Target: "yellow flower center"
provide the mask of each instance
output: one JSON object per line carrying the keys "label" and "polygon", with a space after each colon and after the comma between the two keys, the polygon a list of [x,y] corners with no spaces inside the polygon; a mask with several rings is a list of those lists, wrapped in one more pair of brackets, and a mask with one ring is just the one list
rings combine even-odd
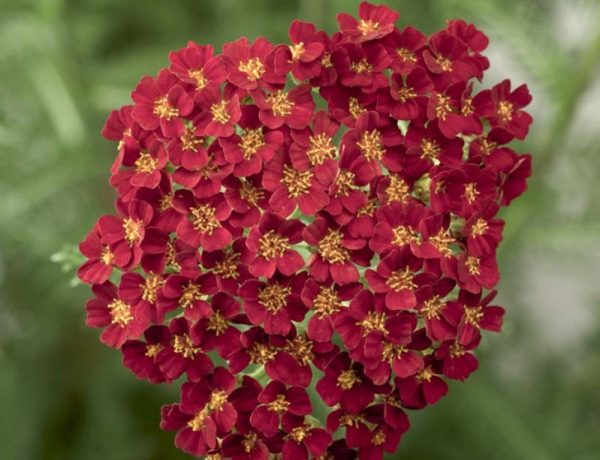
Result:
{"label": "yellow flower center", "polygon": [[346,262],[350,257],[349,251],[341,245],[341,242],[343,237],[341,233],[332,229],[329,229],[327,234],[320,241],[318,247],[319,253],[324,260],[331,264],[336,263]]}
{"label": "yellow flower center", "polygon": [[157,299],[157,294],[159,289],[164,285],[166,281],[160,277],[155,275],[147,277],[144,283],[142,295],[142,299],[150,303],[155,303]]}
{"label": "yellow flower center", "polygon": [[465,320],[467,323],[477,327],[479,327],[479,325],[484,316],[484,312],[483,307],[479,306],[473,307],[465,307],[464,313],[465,315]]}
{"label": "yellow flower center", "polygon": [[464,196],[468,203],[471,204],[476,201],[478,195],[480,194],[477,188],[475,183],[469,183],[465,185],[464,194]]}
{"label": "yellow flower center", "polygon": [[357,119],[358,118],[363,114],[367,112],[366,108],[365,108],[359,103],[358,99],[354,97],[350,97],[349,100],[349,111],[353,118]]}
{"label": "yellow flower center", "polygon": [[144,173],[148,174],[154,172],[158,165],[158,160],[151,155],[150,153],[146,152],[142,152],[136,160],[134,164],[135,168],[138,173]]}
{"label": "yellow flower center", "polygon": [[189,281],[182,291],[179,301],[180,306],[184,309],[192,307],[195,302],[200,300],[204,297],[200,290],[200,287],[191,281]]}
{"label": "yellow flower center", "polygon": [[146,350],[144,355],[151,358],[155,357],[163,348],[164,347],[160,344],[147,344],[146,346]]}
{"label": "yellow flower center", "polygon": [[439,233],[434,236],[429,238],[429,242],[445,257],[452,255],[452,251],[450,247],[454,242],[455,244],[455,239],[449,235],[448,235],[447,231],[442,229]]}
{"label": "yellow flower center", "polygon": [[426,382],[430,382],[434,375],[432,370],[430,366],[427,366],[421,371],[416,375],[416,381],[419,383]]}
{"label": "yellow flower center", "polygon": [[365,319],[357,323],[363,330],[363,336],[365,336],[372,332],[376,331],[381,333],[385,335],[388,332],[386,328],[387,315],[383,312],[379,313],[377,312],[369,311]]}
{"label": "yellow flower center", "polygon": [[294,62],[300,59],[304,53],[305,51],[305,47],[303,42],[299,42],[290,46],[289,46],[292,56],[292,62]]}
{"label": "yellow flower center", "polygon": [[125,218],[123,221],[123,227],[125,235],[125,239],[129,244],[130,246],[133,245],[141,240],[142,224],[138,221],[131,218]]}
{"label": "yellow flower center", "polygon": [[436,62],[444,72],[448,72],[452,71],[452,63],[449,59],[442,56],[439,56],[436,60]]}
{"label": "yellow flower center", "polygon": [[267,286],[260,290],[258,294],[258,298],[259,302],[266,310],[272,314],[279,312],[287,303],[287,299],[291,292],[291,287],[287,286],[282,286],[276,283]]}
{"label": "yellow flower center", "polygon": [[275,412],[279,414],[285,413],[289,407],[291,403],[287,400],[284,394],[279,394],[274,401],[271,402],[266,405],[269,411]]}
{"label": "yellow flower center", "polygon": [[243,158],[247,160],[257,153],[260,149],[266,145],[262,131],[261,127],[254,129],[248,129],[243,132],[240,136],[240,140],[239,145],[243,153]]}
{"label": "yellow flower center", "polygon": [[395,51],[401,60],[414,63],[418,61],[417,60],[415,53],[410,50],[406,48],[399,48]]}
{"label": "yellow flower center", "polygon": [[447,114],[451,112],[452,108],[450,104],[450,97],[442,94],[437,94],[437,102],[435,110],[436,117],[442,120],[446,120]]}
{"label": "yellow flower center", "polygon": [[245,180],[242,180],[239,192],[242,199],[246,201],[253,206],[257,206],[259,201],[263,199],[265,195],[264,190],[253,186],[251,183]]}
{"label": "yellow flower center", "polygon": [[176,335],[173,337],[172,344],[173,350],[175,353],[183,355],[183,357],[188,359],[193,358],[197,354],[201,352],[200,348],[195,348],[191,338],[187,333],[182,335]]}
{"label": "yellow flower center", "polygon": [[283,350],[287,352],[303,365],[305,366],[309,365],[314,358],[312,351],[313,346],[313,342],[309,340],[304,336],[297,336],[292,340],[288,341]]}
{"label": "yellow flower center", "polygon": [[398,88],[397,94],[398,100],[403,103],[404,103],[409,100],[415,98],[417,95],[413,88],[409,87],[403,87],[399,89]]}
{"label": "yellow flower center", "polygon": [[240,254],[236,253],[230,253],[225,255],[223,260],[215,264],[213,271],[215,274],[220,276],[225,279],[237,279],[239,275],[238,268]]}
{"label": "yellow flower center", "polygon": [[309,192],[313,175],[311,171],[299,171],[292,168],[285,164],[284,168],[281,183],[287,188],[289,197],[296,198]]}
{"label": "yellow flower center", "polygon": [[259,255],[268,260],[278,257],[280,257],[290,248],[289,239],[277,233],[272,229],[260,237],[259,242]]}
{"label": "yellow flower center", "polygon": [[379,30],[379,23],[375,21],[362,19],[359,23],[357,27],[363,36],[366,36],[373,32],[375,32]]}
{"label": "yellow flower center", "polygon": [[480,218],[472,225],[471,230],[471,234],[474,236],[480,236],[484,235],[487,231],[489,227],[487,221],[481,218]]}
{"label": "yellow flower center", "polygon": [[309,161],[312,166],[321,165],[328,159],[332,159],[336,157],[337,150],[333,143],[333,139],[329,136],[323,133],[321,133],[315,136],[311,136],[309,142],[310,142],[307,154]]}
{"label": "yellow flower center", "polygon": [[510,122],[512,119],[514,111],[514,107],[513,104],[507,101],[499,101],[497,108],[497,116],[504,122]]}
{"label": "yellow flower center", "polygon": [[286,438],[294,441],[299,444],[303,442],[309,434],[312,429],[311,427],[307,425],[297,427],[293,428],[285,437]]}
{"label": "yellow flower center", "polygon": [[437,161],[439,153],[441,152],[441,148],[437,142],[430,139],[424,138],[421,142],[421,151],[422,149],[421,158],[426,159],[432,161]]}
{"label": "yellow flower center", "polygon": [[248,60],[240,63],[238,67],[238,71],[245,73],[248,79],[248,80],[255,81],[259,80],[265,72],[264,66],[262,62],[259,58],[252,58]]}
{"label": "yellow flower center", "polygon": [[179,112],[177,108],[171,107],[169,103],[168,98],[165,96],[155,101],[153,111],[155,115],[162,119],[170,120],[174,118],[179,116]]}
{"label": "yellow flower center", "polygon": [[122,327],[126,326],[133,321],[134,317],[130,305],[126,303],[119,299],[114,299],[108,306],[109,311],[112,319],[112,324],[117,324]]}
{"label": "yellow flower center", "polygon": [[393,236],[392,240],[392,244],[400,247],[410,243],[414,241],[420,241],[420,237],[414,230],[407,226],[401,225],[392,229]]}
{"label": "yellow flower center", "polygon": [[213,232],[221,226],[215,215],[216,209],[208,204],[203,204],[190,210],[192,220],[193,228],[197,231],[211,236]]}
{"label": "yellow flower center", "polygon": [[376,431],[371,440],[372,444],[376,445],[381,445],[385,443],[386,439],[386,435],[385,434],[382,430],[377,430],[379,431]]}
{"label": "yellow flower center", "polygon": [[195,133],[195,129],[192,127],[186,127],[184,134],[180,137],[181,141],[182,149],[189,151],[197,151],[198,147],[203,143],[203,139],[196,136]]}
{"label": "yellow flower center", "polygon": [[403,270],[394,271],[387,280],[386,284],[394,291],[398,292],[405,289],[413,289],[417,287],[413,280],[414,276],[409,267],[407,267]]}
{"label": "yellow flower center", "polygon": [[208,81],[204,74],[202,69],[190,69],[188,72],[188,77],[191,79],[195,80],[196,84],[196,89],[199,91],[205,88],[208,82]]}
{"label": "yellow flower center", "polygon": [[273,359],[277,353],[277,350],[272,346],[260,343],[256,343],[247,351],[250,357],[251,363],[256,364],[264,365]]}
{"label": "yellow flower center", "polygon": [[114,260],[114,254],[110,251],[109,247],[105,247],[102,252],[100,258],[103,263],[108,266],[112,265],[112,264]]}
{"label": "yellow flower center", "polygon": [[385,152],[381,137],[381,133],[376,129],[372,129],[374,130],[362,132],[361,139],[356,143],[363,156],[366,160],[381,160]]}
{"label": "yellow flower center", "polygon": [[319,292],[313,302],[313,309],[317,317],[321,319],[330,315],[340,310],[342,307],[340,300],[335,290],[331,287],[321,287]]}
{"label": "yellow flower center", "polygon": [[421,310],[422,314],[429,320],[436,319],[440,319],[441,312],[446,304],[442,301],[438,295],[436,295],[431,298],[425,301]]}
{"label": "yellow flower center", "polygon": [[335,182],[337,188],[335,196],[337,197],[342,196],[347,196],[352,188],[354,184],[355,174],[350,171],[346,170],[341,170]]}
{"label": "yellow flower center", "polygon": [[480,274],[480,259],[476,257],[472,256],[468,256],[466,261],[466,265],[470,274],[474,276],[476,276]]}
{"label": "yellow flower center", "polygon": [[215,336],[220,336],[226,331],[229,326],[229,321],[224,317],[217,311],[214,311],[208,319],[207,331],[214,333]]}
{"label": "yellow flower center", "polygon": [[230,121],[231,117],[228,111],[228,101],[222,99],[220,102],[212,104],[210,108],[213,122],[214,121],[221,124],[226,124]]}
{"label": "yellow flower center", "polygon": [[396,175],[389,175],[390,181],[385,191],[387,203],[396,202],[404,203],[408,200],[409,194],[409,186],[400,176]]}
{"label": "yellow flower center", "polygon": [[275,116],[279,117],[283,117],[291,114],[294,106],[294,102],[290,101],[287,93],[283,90],[279,90],[274,93],[267,96],[266,100],[269,105]]}
{"label": "yellow flower center", "polygon": [[360,60],[361,61],[351,63],[350,67],[354,72],[358,73],[362,73],[371,72],[373,69],[372,65],[364,58]]}
{"label": "yellow flower center", "polygon": [[361,379],[358,377],[353,369],[349,369],[344,371],[338,376],[336,384],[343,390],[349,390],[356,384],[361,382]]}
{"label": "yellow flower center", "polygon": [[388,342],[384,344],[382,355],[383,360],[391,364],[395,360],[401,358],[402,354],[406,353],[407,351],[406,347],[401,345],[393,344]]}

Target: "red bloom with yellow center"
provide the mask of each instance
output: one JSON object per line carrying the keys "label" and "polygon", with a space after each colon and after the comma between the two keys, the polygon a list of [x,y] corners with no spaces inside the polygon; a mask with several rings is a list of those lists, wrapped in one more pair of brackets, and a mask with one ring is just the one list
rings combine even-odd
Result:
{"label": "red bloom with yellow center", "polygon": [[179,79],[166,69],[160,72],[156,79],[149,76],[142,78],[131,96],[135,103],[132,114],[134,119],[145,129],[149,131],[154,131],[160,128],[160,133],[167,138],[179,137],[183,134],[185,127],[182,117],[188,116],[194,110],[194,101],[183,88]]}
{"label": "red bloom with yellow center", "polygon": [[275,44],[263,37],[226,42],[220,55],[213,46],[190,43],[169,55],[169,68],[141,79],[132,94],[133,103],[110,113],[101,134],[117,144],[109,182],[118,194],[114,215],[101,216],[79,247],[85,259],[77,274],[96,294],[86,305],[88,326],[102,328],[101,341],[122,351],[124,365],[139,378],[154,383],[181,384],[181,402],[163,407],[161,427],[176,432],[175,445],[187,453],[213,460],[382,459],[385,452],[393,453],[410,424],[405,409],[422,409],[438,401],[448,390],[447,379],[465,380],[477,367],[476,349],[487,331],[500,332],[505,309],[491,304],[500,278],[497,259],[504,224],[498,213],[524,192],[531,172],[531,154],[519,154],[513,140],[526,138],[532,119],[525,109],[532,98],[525,84],[512,89],[510,80],[485,88],[487,36],[472,24],[455,19],[429,37],[412,26],[396,27],[399,13],[386,6],[361,2],[357,17],[343,13],[338,16],[339,31],[331,35],[308,22],[293,19],[288,31],[289,43]]}

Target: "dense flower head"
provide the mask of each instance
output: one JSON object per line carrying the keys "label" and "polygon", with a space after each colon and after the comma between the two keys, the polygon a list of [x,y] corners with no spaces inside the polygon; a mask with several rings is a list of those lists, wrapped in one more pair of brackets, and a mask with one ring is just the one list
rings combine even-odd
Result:
{"label": "dense flower head", "polygon": [[169,55],[170,64],[155,77],[144,76],[131,94],[133,103],[111,113],[101,134],[118,144],[109,182],[118,193],[114,214],[100,217],[79,247],[86,260],[77,273],[96,295],[86,305],[88,326],[102,328],[101,341],[121,351],[124,365],[140,378],[154,384],[180,382],[181,400],[162,408],[161,428],[177,432],[175,445],[192,456],[233,460],[381,459],[386,452],[394,452],[409,426],[407,412],[434,404],[448,392],[447,380],[464,380],[479,366],[475,353],[484,332],[501,330],[504,310],[493,303],[499,278],[496,254],[505,228],[498,211],[524,192],[531,172],[531,156],[513,151],[512,140],[526,138],[532,119],[525,109],[532,98],[525,84],[514,88],[507,79],[487,89],[478,89],[489,62],[483,54],[489,39],[473,25],[457,19],[429,37],[412,27],[396,28],[399,14],[388,7],[362,2],[358,16],[338,15],[339,32],[329,35],[312,24],[295,19],[289,27],[289,44],[274,44],[263,37],[226,43],[220,55],[211,47],[191,42]]}

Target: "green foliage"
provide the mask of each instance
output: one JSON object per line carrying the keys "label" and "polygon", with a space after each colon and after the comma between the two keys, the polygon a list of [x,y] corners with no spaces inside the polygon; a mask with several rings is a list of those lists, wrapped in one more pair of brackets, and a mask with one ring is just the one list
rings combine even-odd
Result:
{"label": "green foliage", "polygon": [[[0,373],[0,455],[1,459],[94,460],[163,460],[187,458],[172,448],[172,434],[158,430],[159,406],[177,399],[176,390],[139,382],[121,366],[118,354],[100,345],[97,332],[84,327],[84,303],[90,291],[71,282],[80,259],[75,247],[100,214],[111,212],[113,196],[106,182],[115,150],[98,135],[108,110],[125,104],[138,78],[166,64],[168,51],[183,46],[189,39],[218,46],[241,35],[285,41],[289,21],[300,16],[332,30],[339,10],[355,10],[358,0],[222,0],[216,1],[0,0],[0,159]],[[389,4],[402,11],[401,21],[431,32],[443,26],[445,19],[463,17],[481,26],[490,35],[492,64],[488,84],[510,75],[516,84],[528,81],[535,97],[531,108],[537,120],[524,150],[533,152],[535,174],[528,193],[505,214],[508,222],[501,260],[503,276],[501,301],[508,309],[506,329],[501,336],[486,336],[481,354],[481,369],[465,384],[452,384],[450,397],[424,413],[412,414],[413,429],[407,434],[396,457],[404,460],[457,459],[591,460],[598,458],[600,423],[600,326],[597,258],[600,239],[600,188],[595,185],[600,165],[599,119],[600,7],[595,0],[422,0],[389,0]]]}

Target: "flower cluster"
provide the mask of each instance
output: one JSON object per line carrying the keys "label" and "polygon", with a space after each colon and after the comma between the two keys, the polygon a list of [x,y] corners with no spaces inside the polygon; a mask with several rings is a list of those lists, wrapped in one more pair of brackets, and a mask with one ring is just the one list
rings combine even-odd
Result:
{"label": "flower cluster", "polygon": [[79,247],[88,260],[79,268],[80,279],[92,286],[95,297],[86,304],[88,326],[102,328],[101,341],[122,353],[124,365],[140,378],[156,384],[182,381],[180,402],[162,407],[162,429],[176,431],[175,444],[186,453],[215,460],[318,459],[381,459],[385,452],[394,452],[409,424],[405,410],[422,409],[438,401],[448,392],[447,379],[465,380],[478,366],[474,351],[481,341],[481,330],[500,331],[504,310],[492,303],[499,278],[496,255],[504,224],[496,213],[525,191],[532,158],[514,152],[508,143],[526,137],[532,118],[523,109],[532,99],[525,84],[513,90],[508,79],[488,89],[474,89],[490,62],[482,54],[489,41],[474,25],[456,19],[429,37],[412,27],[396,29],[397,11],[363,2],[358,16],[338,15],[339,31],[330,36],[306,21],[294,20],[289,29],[290,45],[274,45],[264,38],[226,43],[219,56],[211,46],[192,43],[169,55],[170,65],[155,77],[144,76],[132,94],[133,103],[110,114],[102,134],[118,144],[118,154],[111,169],[110,183],[118,193],[115,214],[102,216]]}

